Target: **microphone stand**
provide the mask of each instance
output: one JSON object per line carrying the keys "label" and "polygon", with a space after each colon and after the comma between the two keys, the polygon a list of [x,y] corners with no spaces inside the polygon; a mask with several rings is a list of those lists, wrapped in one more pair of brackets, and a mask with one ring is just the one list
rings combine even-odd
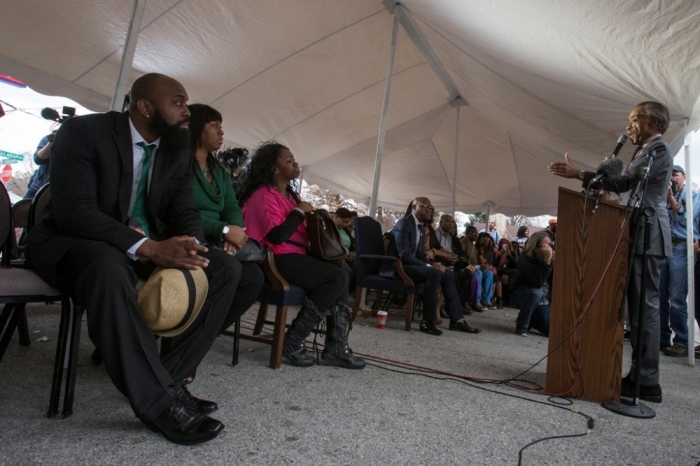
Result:
{"label": "microphone stand", "polygon": [[[650,408],[644,404],[639,402],[640,382],[640,374],[641,370],[640,359],[642,352],[642,339],[644,328],[644,314],[645,308],[644,304],[646,296],[647,252],[650,246],[650,230],[652,219],[656,214],[654,208],[645,206],[645,198],[651,166],[653,159],[650,154],[648,164],[644,170],[642,180],[638,183],[634,194],[630,199],[631,204],[636,197],[638,201],[633,215],[632,224],[639,225],[640,216],[644,223],[641,280],[641,288],[637,316],[637,327],[636,340],[633,350],[632,358],[635,363],[633,397],[629,400],[622,397],[620,403],[610,399],[601,404],[604,408],[614,413],[634,418],[647,419],[655,417],[656,413]],[[635,232],[635,240],[632,246],[632,252],[625,291],[626,297],[634,258],[634,252],[639,232],[638,226]]]}

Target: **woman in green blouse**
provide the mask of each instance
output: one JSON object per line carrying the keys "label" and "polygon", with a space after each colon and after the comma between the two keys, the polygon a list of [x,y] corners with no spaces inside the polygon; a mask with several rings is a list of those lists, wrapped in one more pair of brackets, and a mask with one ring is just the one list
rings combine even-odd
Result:
{"label": "woman in green blouse", "polygon": [[[209,106],[201,104],[188,105],[191,113],[189,127],[193,160],[193,174],[192,181],[194,198],[201,215],[205,237],[210,244],[223,249],[231,255],[247,241],[241,210],[232,187],[229,175],[214,157],[213,152],[218,150],[223,143],[222,116],[218,111]],[[261,269],[256,263],[236,262],[241,268],[235,271],[231,286],[237,287],[233,304],[221,331],[226,329],[251,307],[255,301],[263,284],[264,277]]]}

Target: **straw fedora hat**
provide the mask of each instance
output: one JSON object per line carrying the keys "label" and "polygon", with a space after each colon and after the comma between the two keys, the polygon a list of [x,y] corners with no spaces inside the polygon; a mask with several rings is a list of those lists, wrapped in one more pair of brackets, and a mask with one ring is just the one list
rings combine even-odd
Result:
{"label": "straw fedora hat", "polygon": [[137,302],[149,326],[154,333],[163,337],[174,337],[185,331],[197,317],[204,303],[208,290],[208,279],[202,269],[191,270],[172,268],[157,268],[149,278],[137,292]]}

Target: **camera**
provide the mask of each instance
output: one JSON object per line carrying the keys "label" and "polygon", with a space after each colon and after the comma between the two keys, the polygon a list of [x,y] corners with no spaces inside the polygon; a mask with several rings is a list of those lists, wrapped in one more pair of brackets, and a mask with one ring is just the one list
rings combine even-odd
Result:
{"label": "camera", "polygon": [[75,116],[75,108],[66,106],[63,106],[62,110],[62,114],[59,114],[58,111],[52,108],[48,107],[41,110],[41,114],[42,118],[52,121],[54,121],[60,124],[72,117]]}
{"label": "camera", "polygon": [[242,167],[246,164],[249,151],[244,148],[227,148],[227,149],[220,151],[216,154],[216,157],[221,164],[231,173],[235,172],[237,168]]}
{"label": "camera", "polygon": [[670,182],[670,186],[674,195],[678,194],[678,184],[676,180],[672,178],[671,178]]}

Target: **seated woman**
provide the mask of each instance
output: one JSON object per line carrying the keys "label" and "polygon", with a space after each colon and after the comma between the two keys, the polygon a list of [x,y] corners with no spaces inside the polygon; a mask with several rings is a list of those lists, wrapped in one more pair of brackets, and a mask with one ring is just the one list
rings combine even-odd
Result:
{"label": "seated woman", "polygon": [[551,239],[543,230],[532,235],[518,261],[518,267],[516,275],[511,284],[511,299],[514,306],[520,309],[516,322],[516,334],[527,337],[530,329],[534,329],[547,336],[549,332],[550,308],[550,303],[548,294],[549,282],[552,273],[554,257],[554,252],[551,247]]}
{"label": "seated woman", "polygon": [[354,223],[352,212],[346,208],[340,207],[335,211],[334,221],[339,231],[345,249],[348,254],[343,264],[343,268],[349,276],[349,286],[348,293],[354,295],[356,279],[356,257],[354,245],[354,239],[351,234],[349,228]]}
{"label": "seated woman", "polygon": [[526,226],[520,226],[517,233],[515,240],[519,246],[519,250],[523,249],[529,237],[529,228]]}
{"label": "seated woman", "polygon": [[282,355],[293,365],[308,366],[315,364],[315,359],[305,352],[305,339],[324,316],[328,314],[325,347],[321,356],[324,361],[347,368],[362,369],[365,365],[365,361],[354,355],[347,342],[352,313],[347,305],[348,275],[343,269],[307,254],[308,243],[305,219],[305,213],[313,210],[311,204],[301,201],[290,184],[299,176],[300,170],[289,148],[275,142],[266,142],[259,147],[241,176],[239,187],[239,194],[248,235],[272,249],[275,254],[275,264],[278,271],[288,282],[304,289],[307,295],[299,312],[285,335]]}
{"label": "seated woman", "polygon": [[[192,183],[194,200],[201,215],[205,237],[210,244],[223,249],[230,254],[244,245],[247,239],[240,207],[233,191],[228,173],[218,162],[213,154],[223,143],[222,117],[220,113],[208,105],[194,104],[188,107],[191,113],[189,125],[192,155],[194,159]],[[236,290],[233,304],[220,331],[225,330],[241,317],[254,303],[264,282],[264,275],[257,263],[240,262],[240,281],[231,284]]]}
{"label": "seated woman", "polygon": [[504,304],[510,305],[510,297],[509,284],[514,277],[517,271],[517,253],[511,248],[513,247],[509,239],[501,238],[498,245],[495,259],[495,263],[497,274],[500,277],[502,296]]}
{"label": "seated woman", "polygon": [[477,261],[482,271],[490,271],[493,275],[493,295],[495,299],[495,303],[491,302],[492,293],[491,289],[482,288],[482,300],[481,305],[488,309],[503,309],[501,280],[498,274],[495,266],[496,260],[496,251],[493,237],[487,232],[482,232],[478,234],[478,238],[476,243]]}

